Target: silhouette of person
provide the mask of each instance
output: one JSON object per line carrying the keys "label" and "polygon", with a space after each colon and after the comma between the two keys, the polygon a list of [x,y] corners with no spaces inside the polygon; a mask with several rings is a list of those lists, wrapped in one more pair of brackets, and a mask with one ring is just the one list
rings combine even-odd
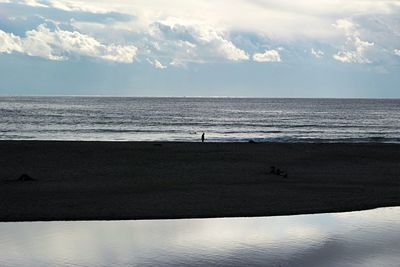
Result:
{"label": "silhouette of person", "polygon": [[205,133],[203,132],[201,137],[201,141],[204,142],[205,140]]}

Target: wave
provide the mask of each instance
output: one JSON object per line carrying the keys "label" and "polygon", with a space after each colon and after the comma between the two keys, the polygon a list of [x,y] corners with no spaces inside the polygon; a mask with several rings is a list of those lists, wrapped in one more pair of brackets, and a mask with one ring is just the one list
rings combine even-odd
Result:
{"label": "wave", "polygon": [[366,101],[309,99],[305,101],[301,99],[219,99],[215,101],[211,99],[141,98],[95,98],[75,97],[65,98],[61,97],[39,98],[24,97],[0,98],[0,140],[89,140],[112,141],[189,141],[194,142],[199,140],[199,133],[205,132],[207,140],[213,142],[247,142],[251,140],[261,142],[352,143],[400,143],[400,101],[372,100]]}

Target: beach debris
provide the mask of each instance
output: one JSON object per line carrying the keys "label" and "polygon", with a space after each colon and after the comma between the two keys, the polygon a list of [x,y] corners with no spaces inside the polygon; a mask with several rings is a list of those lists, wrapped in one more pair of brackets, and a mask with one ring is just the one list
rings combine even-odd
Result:
{"label": "beach debris", "polygon": [[270,174],[273,174],[284,177],[285,178],[289,177],[288,176],[288,173],[287,172],[275,167],[276,166],[271,166],[270,169]]}
{"label": "beach debris", "polygon": [[270,172],[271,174],[275,174],[275,166],[271,166],[270,168]]}
{"label": "beach debris", "polygon": [[34,181],[36,180],[27,174],[23,174],[17,179],[20,181]]}

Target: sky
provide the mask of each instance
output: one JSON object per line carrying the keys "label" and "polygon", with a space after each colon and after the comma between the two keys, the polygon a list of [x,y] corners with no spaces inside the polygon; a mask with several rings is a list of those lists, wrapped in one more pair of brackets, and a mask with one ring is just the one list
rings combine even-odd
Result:
{"label": "sky", "polygon": [[107,0],[88,1],[54,0],[0,0],[0,95],[105,95],[128,96],[182,96],[321,97],[400,98],[400,0],[178,0]]}

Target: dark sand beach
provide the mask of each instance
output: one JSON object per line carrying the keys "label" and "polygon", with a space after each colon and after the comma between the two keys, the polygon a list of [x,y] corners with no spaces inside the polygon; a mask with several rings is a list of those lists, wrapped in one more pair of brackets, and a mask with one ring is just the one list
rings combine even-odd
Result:
{"label": "dark sand beach", "polygon": [[[379,207],[400,205],[400,145],[388,144],[350,144],[216,143],[88,142],[12,141],[0,141],[0,221],[79,220],[143,219],[281,215],[358,210]],[[271,165],[289,172],[287,178],[269,173]],[[35,181],[16,181],[23,172],[33,177]]]}

